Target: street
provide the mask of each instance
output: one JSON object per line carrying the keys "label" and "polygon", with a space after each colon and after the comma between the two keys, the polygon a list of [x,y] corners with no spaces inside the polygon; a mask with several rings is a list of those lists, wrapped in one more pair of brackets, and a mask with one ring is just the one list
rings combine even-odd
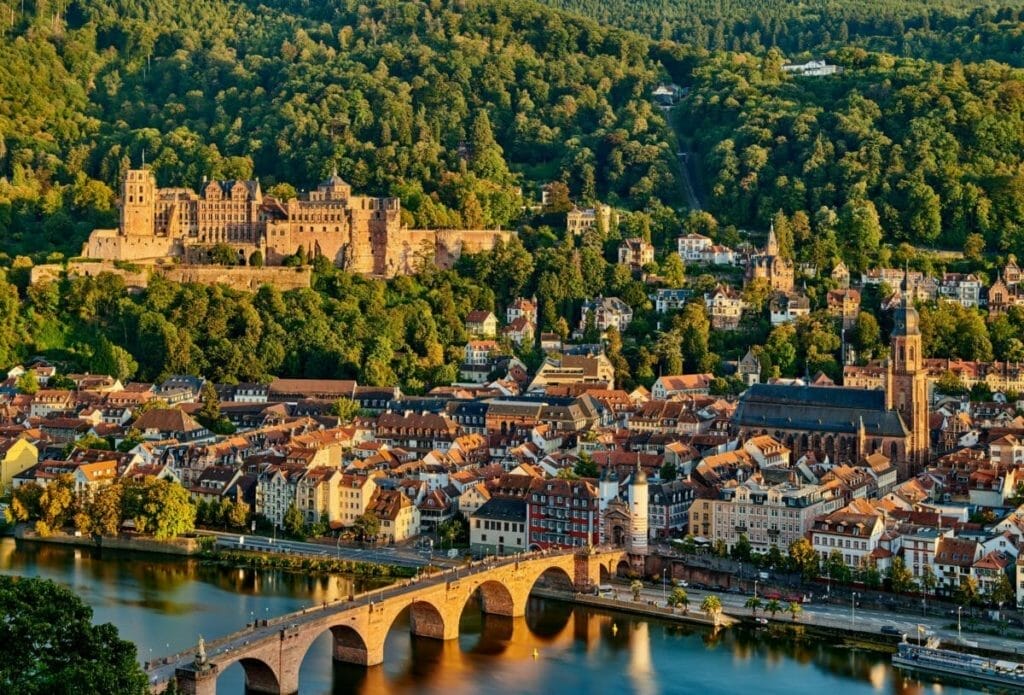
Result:
{"label": "street", "polygon": [[[956,622],[956,616],[941,618],[933,616],[924,617],[908,613],[871,610],[818,602],[802,603],[802,610],[797,619],[798,623],[857,630],[868,634],[879,635],[883,626],[892,626],[906,634],[908,642],[918,639],[918,624],[927,628],[923,638],[933,634],[941,639],[943,643],[956,643],[958,639],[957,629],[948,629],[948,624]],[[710,591],[686,588],[690,610],[698,608],[706,595],[714,594],[719,597],[725,613],[738,617],[751,615],[751,611],[743,605],[753,595]],[[963,630],[962,638],[981,647],[1024,656],[1024,644],[1018,639],[987,635]],[[652,600],[663,607],[674,586],[668,582],[663,588],[646,585],[641,593],[641,602]],[[783,610],[775,616],[776,620],[790,622],[792,617],[786,611],[790,602],[780,600]],[[621,598],[631,597],[630,585],[617,583],[615,587]],[[761,595],[762,605],[756,615],[771,618],[764,610],[765,599]],[[963,620],[966,627],[966,613]]]}
{"label": "street", "polygon": [[431,564],[442,567],[461,564],[461,558],[452,559],[435,552],[431,553],[410,548],[380,547],[354,548],[347,546],[332,546],[327,544],[295,541],[259,535],[204,531],[203,533],[217,537],[217,546],[226,549],[295,554],[390,565],[414,567],[424,567]]}

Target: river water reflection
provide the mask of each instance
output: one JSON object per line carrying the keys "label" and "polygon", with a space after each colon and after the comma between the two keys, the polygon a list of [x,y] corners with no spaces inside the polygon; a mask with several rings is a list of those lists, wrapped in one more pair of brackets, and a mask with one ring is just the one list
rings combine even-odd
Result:
{"label": "river water reflection", "polygon": [[[401,617],[388,635],[384,665],[368,669],[332,663],[330,635],[324,634],[314,643],[303,662],[300,677],[301,693],[432,693],[450,695],[485,693],[639,694],[680,693],[783,693],[793,695],[864,693],[953,694],[976,692],[965,688],[924,684],[904,678],[890,667],[886,655],[834,647],[815,641],[796,642],[746,630],[726,630],[715,637],[703,630],[570,606],[559,602],[531,599],[526,618],[484,617],[472,603],[463,614],[460,639],[446,642],[411,637]],[[0,539],[0,573],[46,577],[70,587],[93,607],[95,621],[115,623],[124,637],[138,643],[140,659],[189,647],[201,633],[209,639],[243,627],[251,617],[280,614],[364,589],[345,577],[318,578],[270,571],[226,570],[188,561],[40,545],[16,545],[12,539]],[[223,695],[244,692],[242,667],[235,665],[219,677],[218,690]]]}

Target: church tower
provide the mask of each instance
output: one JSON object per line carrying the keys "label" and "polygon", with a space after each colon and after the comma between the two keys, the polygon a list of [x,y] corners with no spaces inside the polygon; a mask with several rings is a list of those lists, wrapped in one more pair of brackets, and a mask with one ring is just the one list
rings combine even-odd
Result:
{"label": "church tower", "polygon": [[765,256],[774,257],[779,255],[779,247],[776,235],[774,231],[774,223],[772,222],[770,226],[769,234],[764,254]]}
{"label": "church tower", "polygon": [[131,236],[153,236],[155,232],[155,215],[156,181],[151,171],[144,169],[132,169],[127,171],[122,187],[121,211],[120,220],[120,231],[122,235]]}
{"label": "church tower", "polygon": [[918,313],[911,303],[909,283],[905,279],[902,301],[894,316],[894,326],[891,338],[891,353],[888,374],[887,394],[890,406],[898,410],[911,433],[907,460],[912,470],[925,464],[928,458],[929,444],[928,409],[928,393]]}
{"label": "church tower", "polygon": [[641,468],[638,453],[636,470],[629,484],[630,538],[629,548],[631,553],[638,554],[646,554],[648,547],[648,484],[646,475]]}

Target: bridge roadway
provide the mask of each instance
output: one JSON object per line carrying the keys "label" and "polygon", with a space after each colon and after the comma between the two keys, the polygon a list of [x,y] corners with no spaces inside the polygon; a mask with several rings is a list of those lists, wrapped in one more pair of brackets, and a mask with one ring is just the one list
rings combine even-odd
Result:
{"label": "bridge roadway", "polygon": [[272,619],[255,621],[242,630],[205,644],[205,663],[197,659],[198,647],[145,663],[152,693],[162,693],[174,679],[180,692],[190,695],[215,695],[217,675],[239,661],[244,668],[247,692],[271,695],[290,695],[299,691],[299,668],[309,647],[322,633],[332,632],[334,660],[370,666],[384,662],[384,641],[397,616],[409,608],[411,632],[416,635],[445,640],[457,638],[460,618],[468,599],[478,594],[482,612],[513,617],[524,615],[529,594],[543,574],[583,591],[616,574],[620,562],[629,560],[621,549],[596,548],[591,551],[544,551],[475,562],[468,567],[451,569],[354,596],[349,600],[337,600]]}

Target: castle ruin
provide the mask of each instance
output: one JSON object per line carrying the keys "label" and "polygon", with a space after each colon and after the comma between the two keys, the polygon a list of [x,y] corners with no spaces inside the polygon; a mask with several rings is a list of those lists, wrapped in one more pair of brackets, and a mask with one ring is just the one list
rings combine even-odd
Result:
{"label": "castle ruin", "polygon": [[263,194],[258,180],[206,181],[200,195],[187,188],[158,188],[154,174],[148,169],[129,169],[122,184],[119,229],[95,229],[82,249],[84,257],[110,261],[155,261],[172,258],[195,264],[211,263],[211,251],[222,244],[236,254],[240,265],[246,264],[253,253],[259,251],[267,265],[279,265],[302,249],[311,258],[322,256],[349,272],[386,278],[415,272],[428,259],[439,267],[448,269],[461,254],[491,250],[499,238],[507,242],[514,232],[495,230],[414,230],[401,224],[401,200],[353,195],[350,186],[335,173],[304,196],[283,201]]}

